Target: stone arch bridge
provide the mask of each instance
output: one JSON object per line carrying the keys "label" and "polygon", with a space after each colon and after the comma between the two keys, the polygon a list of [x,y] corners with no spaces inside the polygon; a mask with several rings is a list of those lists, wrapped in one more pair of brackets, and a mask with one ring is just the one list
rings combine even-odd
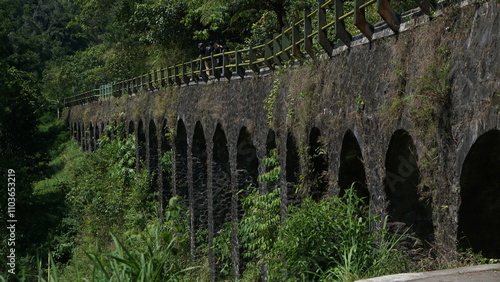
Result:
{"label": "stone arch bridge", "polygon": [[[302,62],[262,76],[181,87],[171,86],[66,108],[65,119],[73,135],[85,150],[95,150],[98,145],[96,140],[106,132],[105,125],[124,123],[126,131],[137,136],[137,159],[157,174],[157,186],[163,204],[170,196],[181,195],[189,204],[193,250],[200,242],[196,242],[195,231],[201,228],[208,229],[208,246],[225,222],[240,220],[241,214],[239,191],[252,184],[263,192],[276,188],[281,189],[282,213],[284,217],[287,205],[296,204],[307,195],[317,199],[339,194],[353,183],[358,194],[365,197],[372,211],[390,216],[392,226],[406,226],[417,240],[407,247],[418,255],[423,249],[442,260],[453,259],[459,247],[470,247],[488,257],[500,258],[500,117],[500,27],[498,2],[488,1],[455,8],[444,9],[442,16],[430,20],[426,15],[411,20],[409,30],[354,46],[330,58]],[[275,147],[278,152],[281,168],[280,183],[274,188],[257,182],[257,176],[267,171],[261,162]],[[168,177],[159,164],[159,157],[169,150],[173,151],[173,174]],[[236,275],[242,274],[237,236],[233,231],[232,253]],[[209,260],[212,270],[216,269],[214,254],[210,253]],[[300,182],[303,189],[295,189]]]}

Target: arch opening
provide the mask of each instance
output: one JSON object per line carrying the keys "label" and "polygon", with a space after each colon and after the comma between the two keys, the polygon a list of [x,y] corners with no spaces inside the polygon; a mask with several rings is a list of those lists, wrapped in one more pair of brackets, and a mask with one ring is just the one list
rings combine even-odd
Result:
{"label": "arch opening", "polygon": [[147,143],[144,124],[142,120],[139,120],[137,134],[136,138],[137,138],[136,144],[137,146],[137,155],[136,153],[137,161],[137,169],[138,169],[143,165],[148,165],[146,164],[147,158],[147,152],[146,154],[147,149],[146,147]]}
{"label": "arch opening", "polygon": [[287,194],[287,205],[296,205],[300,204],[300,198],[296,191],[295,185],[297,185],[299,180],[300,170],[300,166],[299,155],[296,140],[293,134],[290,131],[287,135],[286,146],[286,163],[285,167]]}
{"label": "arch opening", "polygon": [[[253,187],[257,187],[258,165],[258,160],[255,147],[253,144],[251,136],[246,127],[242,127],[239,134],[237,145],[237,158],[238,190],[249,190],[247,189],[251,184]],[[243,193],[242,198],[247,194]]]}
{"label": "arch opening", "polygon": [[225,133],[220,124],[218,124],[213,138],[213,152],[212,185],[214,221],[214,231],[217,232],[222,229],[223,224],[230,221],[231,191],[231,176],[229,160],[229,154],[227,141]]}
{"label": "arch opening", "polygon": [[130,120],[129,124],[128,122],[127,134],[130,135],[134,135],[135,133],[135,126],[134,121]]}
{"label": "arch opening", "polygon": [[158,179],[159,175],[159,151],[158,142],[157,129],[154,120],[150,120],[148,127],[148,132],[147,149],[148,153],[147,160],[147,167],[149,168],[149,172],[151,177],[151,186],[154,191],[157,191],[159,187]]}
{"label": "arch opening", "polygon": [[183,120],[178,120],[177,127],[175,139],[175,171],[174,175],[175,179],[175,194],[181,196],[184,200],[188,201],[189,193],[188,189],[187,174],[188,170],[187,157],[187,135],[185,126]]}
{"label": "arch opening", "polygon": [[340,188],[340,197],[344,194],[346,189],[350,189],[351,185],[355,189],[357,196],[364,199],[365,204],[369,204],[370,196],[366,182],[366,176],[364,168],[362,153],[357,139],[352,131],[348,130],[344,135],[340,157],[340,163],[338,181]]}
{"label": "arch opening", "polygon": [[91,141],[90,139],[90,135],[91,137],[90,131],[92,128],[92,123],[89,123],[87,128],[84,123],[83,127],[85,131],[84,133],[85,135],[83,145],[83,149],[86,151],[91,151],[92,149],[90,146]]}
{"label": "arch opening", "polygon": [[460,181],[461,190],[460,194],[461,198],[461,204],[459,209],[458,226],[458,239],[461,246],[465,248],[470,248],[488,258],[500,258],[500,143],[500,130],[492,130],[480,136],[472,146],[467,155],[463,163]]}
{"label": "arch opening", "polygon": [[86,144],[85,127],[84,123],[80,123],[78,127],[79,135],[79,142],[80,146],[84,152],[86,150],[85,145]]}
{"label": "arch opening", "polygon": [[99,139],[100,140],[102,134],[103,124],[101,121],[97,126],[96,124],[95,137],[95,150],[99,149],[100,145]]}
{"label": "arch opening", "polygon": [[[212,186],[211,199],[213,208],[211,212],[212,222],[213,222],[209,232],[209,236],[214,237],[224,226],[224,224],[231,221],[231,200],[232,196],[231,185],[231,172],[229,160],[229,151],[226,136],[221,124],[218,124],[215,131],[213,138],[212,172]],[[216,264],[211,250],[211,259],[210,264],[214,266],[217,274],[220,270],[220,264]],[[209,245],[213,242],[209,241]]]}
{"label": "arch opening", "polygon": [[327,177],[328,173],[327,153],[325,148],[323,142],[320,130],[316,127],[313,127],[309,135],[309,155],[311,162],[312,169],[311,178],[311,188],[310,192],[313,199],[317,201],[326,195],[327,191],[328,181]]}
{"label": "arch opening", "polygon": [[77,124],[75,123],[73,123],[72,130],[72,135],[75,140],[78,140],[78,131]]}
{"label": "arch opening", "polygon": [[158,143],[157,129],[155,124],[153,120],[152,119],[149,123],[148,132],[148,150],[149,154],[148,163],[148,168],[149,168],[151,172],[154,172],[158,169],[159,165]]}
{"label": "arch opening", "polygon": [[161,129],[161,142],[160,146],[161,160],[161,169],[159,170],[160,188],[159,187],[160,195],[160,202],[162,209],[168,201],[168,200],[172,195],[172,183],[173,175],[172,166],[173,168],[172,160],[172,148],[168,138],[169,130],[167,125],[167,121],[168,120],[164,119]]}
{"label": "arch opening", "polygon": [[[266,158],[271,158],[271,157],[275,158],[277,155],[276,135],[274,131],[273,130],[269,130],[267,135],[266,142]],[[268,192],[273,190],[277,188],[279,184],[279,179],[276,181],[274,181],[271,183],[264,182],[264,188],[263,192]],[[265,167],[265,172],[267,173],[271,171],[275,167],[271,166],[264,165]]]}
{"label": "arch opening", "polygon": [[77,142],[81,148],[81,130],[80,125],[79,123],[75,123],[76,133],[75,140],[76,138]]}
{"label": "arch opening", "polygon": [[[419,241],[412,239],[407,240],[412,249],[417,249],[423,247],[424,242],[433,242],[434,230],[432,216],[432,208],[428,199],[419,193],[418,189],[420,174],[417,164],[417,159],[416,148],[412,138],[408,132],[404,130],[397,130],[392,136],[387,150],[385,163],[386,175],[384,182],[386,195],[389,202],[388,208],[388,212],[390,216],[391,227],[400,229],[393,232],[402,232],[409,228],[407,234],[413,238],[420,239]],[[404,223],[404,228],[399,228],[400,223]]]}
{"label": "arch opening", "polygon": [[[194,205],[193,210],[193,231],[195,232],[200,229],[208,229],[208,210],[207,177],[207,149],[205,136],[203,128],[200,122],[196,122],[193,138],[192,152],[193,196]],[[195,242],[196,246],[204,242]],[[196,240],[201,238],[195,238]]]}

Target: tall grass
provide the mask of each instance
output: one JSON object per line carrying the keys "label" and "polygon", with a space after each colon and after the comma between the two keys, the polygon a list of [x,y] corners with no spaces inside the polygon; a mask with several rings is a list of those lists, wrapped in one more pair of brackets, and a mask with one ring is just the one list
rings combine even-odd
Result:
{"label": "tall grass", "polygon": [[[95,248],[95,252],[86,252],[86,258],[75,256],[72,261],[72,272],[68,274],[50,258],[47,270],[39,268],[38,281],[45,281],[121,281],[174,281],[186,279],[190,273],[202,267],[196,266],[189,266],[192,262],[189,256],[189,231],[187,221],[181,204],[177,197],[170,198],[169,206],[165,213],[165,221],[156,220],[149,223],[143,231],[123,234],[124,240],[119,240],[116,235],[111,235],[113,243],[112,248]],[[91,266],[79,267],[89,261]]]}
{"label": "tall grass", "polygon": [[[355,190],[351,186],[342,197],[334,197],[317,202],[307,198],[300,207],[290,207],[287,217],[279,229],[277,240],[272,251],[275,259],[270,262],[270,279],[297,278],[309,280],[319,280],[352,281],[357,279],[404,271],[406,267],[402,254],[398,253],[395,248],[404,236],[391,235],[385,227],[386,218],[382,220],[379,216],[371,214],[361,198],[357,197]],[[381,220],[384,222],[382,230],[376,230],[372,227]],[[286,273],[283,273],[282,269],[286,269]]]}

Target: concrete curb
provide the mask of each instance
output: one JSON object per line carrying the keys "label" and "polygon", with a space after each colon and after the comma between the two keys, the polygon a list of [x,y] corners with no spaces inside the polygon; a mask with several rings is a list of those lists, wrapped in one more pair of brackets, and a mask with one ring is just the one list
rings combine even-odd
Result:
{"label": "concrete curb", "polygon": [[361,282],[402,281],[451,281],[500,281],[500,264],[489,264],[487,265],[481,265],[464,267],[420,273],[406,273],[383,276],[379,277],[360,280],[356,281]]}

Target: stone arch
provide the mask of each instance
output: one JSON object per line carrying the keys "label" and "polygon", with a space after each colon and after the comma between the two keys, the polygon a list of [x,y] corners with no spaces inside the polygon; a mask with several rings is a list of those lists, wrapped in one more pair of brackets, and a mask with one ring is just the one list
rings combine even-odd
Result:
{"label": "stone arch", "polygon": [[155,175],[158,169],[159,165],[159,152],[158,141],[157,128],[155,123],[154,120],[150,120],[148,127],[148,138],[147,142],[148,154],[148,160],[147,165],[150,171],[155,173]]}
{"label": "stone arch", "polygon": [[144,123],[141,118],[138,123],[137,133],[136,140],[136,169],[139,170],[145,163],[146,165],[147,151],[147,143]]}
{"label": "stone arch", "polygon": [[89,122],[89,151],[91,152],[95,152],[96,145],[96,141],[95,137],[97,129],[97,124],[92,123],[94,122]]}
{"label": "stone arch", "polygon": [[[232,197],[231,184],[231,170],[230,166],[228,144],[225,132],[220,122],[216,127],[213,137],[212,170],[211,197],[210,201],[213,207],[209,211],[209,230],[209,245],[212,246],[212,240],[219,231],[223,229],[224,224],[231,221],[231,202]],[[216,264],[212,249],[210,247],[209,252],[210,263],[215,270],[214,273],[218,273],[220,270],[220,265]]]}
{"label": "stone arch", "polygon": [[370,196],[366,182],[366,174],[364,168],[362,153],[357,139],[351,130],[347,130],[343,137],[341,153],[340,154],[340,164],[339,168],[338,181],[340,189],[340,197],[344,194],[345,190],[349,188],[353,185],[356,192],[359,197],[365,198],[365,203],[368,204]]}
{"label": "stone arch", "polygon": [[74,139],[76,140],[80,139],[78,137],[78,127],[76,122],[74,122],[72,126],[72,134]]}
{"label": "stone arch", "polygon": [[160,205],[162,205],[161,200],[161,193],[159,190],[161,187],[159,181],[160,172],[159,153],[160,149],[158,143],[158,136],[157,127],[154,120],[152,118],[148,123],[147,146],[148,150],[147,151],[147,165],[150,174],[151,180],[150,184],[153,190],[159,192]]}
{"label": "stone arch", "polygon": [[126,133],[127,135],[131,135],[135,134],[135,125],[133,120],[130,120],[127,126]]}
{"label": "stone arch", "polygon": [[163,208],[166,202],[167,203],[169,198],[173,195],[172,190],[172,186],[173,172],[172,168],[173,166],[172,149],[171,144],[169,139],[170,133],[166,119],[163,119],[161,128],[160,145],[160,158],[165,159],[165,163],[161,163],[161,169],[159,169],[159,187],[161,209],[163,212]]}
{"label": "stone arch", "polygon": [[309,137],[309,155],[311,163],[310,163],[312,171],[310,178],[311,179],[310,184],[310,194],[315,201],[319,200],[326,194],[328,185],[328,178],[327,180],[328,169],[327,154],[326,149],[323,143],[322,137],[319,128],[313,127],[310,132]]}
{"label": "stone arch", "polygon": [[231,191],[231,172],[230,168],[228,144],[224,130],[219,122],[216,128],[213,138],[212,174],[212,180],[213,214],[214,233],[222,229],[223,224],[230,221]]}
{"label": "stone arch", "polygon": [[269,156],[269,152],[273,149],[276,149],[277,145],[276,144],[276,135],[274,131],[273,130],[269,130],[267,135],[266,142],[266,155]]}
{"label": "stone arch", "polygon": [[300,203],[299,197],[295,190],[296,190],[295,186],[299,182],[300,170],[300,165],[299,156],[296,139],[292,133],[288,132],[287,136],[286,145],[286,157],[285,174],[287,190],[287,204],[296,205]]}
{"label": "stone arch", "polygon": [[[207,146],[204,131],[202,124],[198,121],[195,126],[191,151],[192,159],[193,194],[192,224],[193,228],[191,230],[195,232],[200,229],[207,229],[208,225],[208,208],[207,177]],[[198,245],[204,242],[195,242]],[[191,236],[195,237],[194,232]]]}
{"label": "stone arch", "polygon": [[[250,191],[249,187],[257,188],[258,169],[259,162],[256,148],[253,143],[252,137],[247,127],[243,126],[240,130],[237,143],[236,168],[237,190],[233,191],[236,204],[235,209],[236,215],[233,221],[240,221],[243,216],[243,211],[241,199],[247,197]],[[243,255],[245,251],[241,245],[240,246],[236,237],[238,231],[233,228],[232,239],[234,243],[232,247],[233,266],[234,272],[238,275],[242,272],[245,267],[245,262],[243,259]]]}
{"label": "stone arch", "polygon": [[432,209],[430,205],[418,192],[418,187],[420,176],[419,169],[417,165],[417,158],[416,147],[410,134],[404,130],[398,130],[393,133],[387,150],[385,163],[386,175],[384,183],[387,197],[389,203],[388,208],[388,213],[390,216],[390,221],[404,223],[405,229],[410,228],[409,235],[417,238],[424,242],[432,241],[433,234]]}
{"label": "stone arch", "polygon": [[246,127],[242,127],[240,130],[237,143],[237,157],[236,161],[238,173],[238,190],[247,190],[248,185],[257,186],[258,166],[258,160],[255,146],[253,144],[251,134]]}
{"label": "stone arch", "polygon": [[100,144],[99,140],[101,137],[103,127],[103,123],[101,122],[100,122],[96,124],[95,135],[95,147],[96,151],[98,149]]}
{"label": "stone arch", "polygon": [[188,170],[187,157],[187,150],[188,146],[186,128],[184,122],[180,118],[177,123],[176,133],[175,140],[175,156],[174,167],[175,171],[174,173],[175,191],[175,195],[179,195],[187,201],[189,195],[187,177]]}
{"label": "stone arch", "polygon": [[84,149],[85,151],[85,128],[83,123],[81,122],[79,123],[78,124],[78,142],[83,151]]}
{"label": "stone arch", "polygon": [[[104,131],[106,131],[106,135],[110,140],[116,137],[117,132],[114,132],[118,129],[117,128],[116,120],[112,122],[113,126],[112,128],[108,127],[110,126],[110,122],[108,121],[106,122],[106,126],[104,127]],[[122,125],[121,127],[123,128],[124,126]],[[124,131],[122,128],[122,132]]]}
{"label": "stone arch", "polygon": [[91,136],[92,124],[90,121],[89,123],[86,127],[85,132],[85,150],[87,151],[91,151]]}
{"label": "stone arch", "polygon": [[480,136],[471,147],[463,163],[460,178],[460,190],[461,204],[459,209],[458,224],[458,238],[461,245],[465,247],[471,247],[474,252],[481,252],[485,257],[492,258],[500,258],[500,148],[500,130],[492,130]]}
{"label": "stone arch", "polygon": [[[266,156],[268,159],[271,155],[271,151],[277,149],[276,139],[276,135],[274,131],[270,129],[268,132],[266,139]],[[268,187],[268,183],[264,183],[263,192],[269,192],[270,188],[272,190],[277,188],[279,183],[279,180],[278,182],[272,185],[272,187]],[[273,168],[271,167],[267,167],[266,165],[262,165],[264,166],[263,171],[267,173],[268,172]]]}

